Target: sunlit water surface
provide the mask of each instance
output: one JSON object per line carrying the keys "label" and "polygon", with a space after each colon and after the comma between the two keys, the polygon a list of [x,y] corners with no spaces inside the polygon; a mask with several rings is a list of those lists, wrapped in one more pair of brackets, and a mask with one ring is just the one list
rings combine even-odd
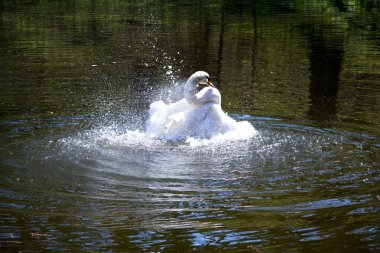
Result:
{"label": "sunlit water surface", "polygon": [[[380,64],[378,3],[374,1],[295,1],[291,1],[185,2],[179,3],[144,1],[134,3],[85,1],[65,3],[49,1],[19,3],[0,0],[0,251],[9,252],[191,252],[375,252],[380,250],[380,130]],[[183,82],[193,72],[200,69],[208,71],[222,93],[222,107],[235,120],[247,120],[258,130],[257,135],[245,139],[243,134],[218,136],[210,140],[190,139],[175,142],[148,138],[143,131],[150,103],[159,98],[171,103],[181,98]]]}
{"label": "sunlit water surface", "polygon": [[[353,133],[288,124],[281,120],[240,115],[232,115],[237,120],[249,120],[258,130],[257,136],[244,140],[219,137],[209,140],[188,139],[182,142],[171,142],[146,138],[143,129],[132,129],[116,123],[124,120],[113,115],[107,122],[115,122],[106,126],[76,127],[92,120],[89,116],[41,119],[38,124],[21,121],[12,123],[13,132],[25,133],[30,131],[34,133],[31,138],[12,145],[12,149],[3,153],[3,165],[12,166],[12,170],[2,170],[1,209],[1,241],[4,248],[18,247],[32,250],[51,249],[104,250],[110,248],[121,250],[142,250],[155,251],[183,249],[204,250],[229,249],[233,252],[253,248],[269,250],[282,250],[285,243],[290,251],[302,250],[304,244],[315,249],[331,249],[334,244],[349,238],[357,250],[377,249],[379,232],[378,213],[380,208],[376,197],[379,181],[378,166],[375,157],[380,148],[379,139]],[[362,246],[357,247],[357,240],[363,241]],[[60,134],[62,128],[71,130]],[[348,248],[351,242],[344,241]]]}

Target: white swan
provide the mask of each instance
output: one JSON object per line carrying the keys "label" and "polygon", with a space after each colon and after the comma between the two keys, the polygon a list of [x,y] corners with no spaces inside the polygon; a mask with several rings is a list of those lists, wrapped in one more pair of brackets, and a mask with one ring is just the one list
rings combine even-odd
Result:
{"label": "white swan", "polygon": [[[177,140],[186,139],[190,137],[199,138],[212,138],[212,137],[225,134],[231,131],[238,131],[247,136],[253,135],[256,131],[250,123],[246,121],[238,122],[231,118],[222,111],[221,104],[221,96],[219,92],[210,81],[208,73],[202,71],[198,71],[191,76],[186,83],[184,89],[184,99],[171,104],[165,104],[162,100],[153,102],[150,106],[149,117],[146,123],[146,133],[150,137],[171,140]],[[197,90],[205,85],[205,87],[197,93]]]}

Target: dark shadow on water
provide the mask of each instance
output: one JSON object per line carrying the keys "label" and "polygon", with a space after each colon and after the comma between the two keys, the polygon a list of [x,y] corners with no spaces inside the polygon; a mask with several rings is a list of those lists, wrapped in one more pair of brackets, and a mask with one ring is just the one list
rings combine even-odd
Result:
{"label": "dark shadow on water", "polygon": [[337,110],[337,96],[339,88],[339,78],[341,70],[342,59],[344,55],[342,43],[338,38],[334,38],[334,45],[327,40],[322,32],[317,30],[312,29],[307,32],[307,37],[309,41],[310,79],[310,103],[308,113],[309,117],[316,120],[328,120],[335,117]]}
{"label": "dark shadow on water", "polygon": [[334,0],[333,3],[334,6],[337,7],[340,12],[345,12],[347,11],[347,7],[349,7],[343,2],[345,1],[339,0]]}

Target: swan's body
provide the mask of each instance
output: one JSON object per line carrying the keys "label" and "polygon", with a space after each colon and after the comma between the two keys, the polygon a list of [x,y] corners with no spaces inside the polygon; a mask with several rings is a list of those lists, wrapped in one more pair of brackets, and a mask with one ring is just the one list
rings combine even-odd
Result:
{"label": "swan's body", "polygon": [[[175,103],[169,104],[165,104],[162,100],[154,102],[150,105],[149,118],[146,127],[146,133],[151,137],[172,140],[185,139],[189,137],[202,138],[211,138],[218,135],[224,134],[230,131],[238,130],[248,131],[253,134],[255,130],[251,124],[245,121],[241,122],[237,122],[228,116],[222,111],[221,104],[221,97],[220,93],[212,84],[207,73],[202,71],[198,71],[192,75],[186,83],[184,89],[184,98]],[[197,93],[197,89],[201,85],[208,85],[204,88]]]}

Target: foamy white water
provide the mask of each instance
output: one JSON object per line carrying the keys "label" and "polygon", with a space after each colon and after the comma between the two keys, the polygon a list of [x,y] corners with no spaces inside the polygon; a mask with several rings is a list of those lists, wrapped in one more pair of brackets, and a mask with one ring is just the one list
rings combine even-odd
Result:
{"label": "foamy white water", "polygon": [[177,141],[153,138],[148,134],[143,131],[138,129],[134,130],[127,130],[123,133],[121,133],[113,127],[102,127],[86,131],[80,132],[75,135],[61,139],[60,142],[67,145],[86,148],[90,149],[104,147],[133,147],[135,146],[144,147],[148,149],[157,148],[170,144],[179,147],[184,147],[188,149],[200,147],[209,147],[209,148],[226,145],[238,145],[249,139],[257,137],[258,133],[256,130],[252,131],[253,128],[248,127],[244,124],[241,124],[241,128],[222,134],[216,135],[210,138],[201,138],[189,137],[183,140],[177,140]]}

